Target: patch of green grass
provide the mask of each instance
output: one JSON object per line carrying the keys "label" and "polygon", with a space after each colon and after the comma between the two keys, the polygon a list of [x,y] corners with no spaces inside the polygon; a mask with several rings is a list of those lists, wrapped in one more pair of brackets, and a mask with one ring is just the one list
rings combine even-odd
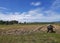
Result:
{"label": "patch of green grass", "polygon": [[52,33],[30,33],[32,34],[20,35],[0,35],[0,43],[60,43],[60,34]]}

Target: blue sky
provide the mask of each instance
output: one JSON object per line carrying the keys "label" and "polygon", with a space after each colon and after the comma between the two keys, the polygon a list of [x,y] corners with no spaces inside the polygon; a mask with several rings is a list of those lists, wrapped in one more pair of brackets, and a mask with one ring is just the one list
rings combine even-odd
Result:
{"label": "blue sky", "polygon": [[12,20],[16,20],[20,22],[26,22],[24,21],[29,22],[47,22],[56,21],[60,21],[60,0],[0,0],[0,20],[10,20],[8,21]]}
{"label": "blue sky", "polygon": [[[40,7],[43,7],[47,9],[47,7],[48,9],[50,5],[51,7],[51,4],[55,1],[53,0],[0,0],[0,6],[3,7],[10,9],[11,12],[22,12],[26,11]],[[33,5],[29,5],[32,3],[37,3],[37,2],[41,4],[37,6]]]}

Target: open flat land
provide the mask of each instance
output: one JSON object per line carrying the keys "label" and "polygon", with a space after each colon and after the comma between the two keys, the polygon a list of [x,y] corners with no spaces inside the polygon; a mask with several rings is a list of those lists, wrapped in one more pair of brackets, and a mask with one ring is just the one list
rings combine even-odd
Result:
{"label": "open flat land", "polygon": [[25,25],[15,24],[13,25],[0,25],[0,43],[60,43],[60,24],[53,24],[54,28],[55,26],[54,31],[56,31],[56,33],[47,33],[47,28],[46,28],[48,24],[25,24],[27,25],[23,24]]}

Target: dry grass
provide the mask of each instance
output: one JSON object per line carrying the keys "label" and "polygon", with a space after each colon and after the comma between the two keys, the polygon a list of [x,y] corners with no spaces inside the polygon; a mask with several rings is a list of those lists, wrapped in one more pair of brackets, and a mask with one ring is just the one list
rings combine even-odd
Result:
{"label": "dry grass", "polygon": [[[15,34],[19,33],[17,34],[26,33],[35,32],[39,31],[40,32],[41,31],[46,32],[47,30],[47,25],[46,24],[42,25],[43,24],[39,25],[31,25],[33,24],[27,25],[22,25],[16,24],[14,25],[0,25],[0,34],[8,34],[6,33],[11,34]],[[57,32],[55,33],[60,33],[60,26],[58,25],[52,25],[55,27],[54,30],[55,31]]]}
{"label": "dry grass", "polygon": [[[56,26],[56,33],[46,33],[46,26],[48,25],[43,24],[45,25],[40,24],[42,25],[31,25],[33,24],[29,25],[22,25],[17,24],[13,25],[0,25],[0,43],[60,43],[60,34],[57,33],[60,33],[60,25],[54,25],[55,28]],[[28,33],[31,32],[31,34],[25,34],[23,33]],[[35,32],[32,32],[33,31]],[[37,32],[38,31],[40,32]],[[21,35],[21,33],[22,33],[22,34]]]}

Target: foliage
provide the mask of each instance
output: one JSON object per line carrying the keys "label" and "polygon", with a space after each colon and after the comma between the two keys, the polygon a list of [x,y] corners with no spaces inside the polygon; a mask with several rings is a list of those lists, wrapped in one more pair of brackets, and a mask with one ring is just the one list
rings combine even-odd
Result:
{"label": "foliage", "polygon": [[7,24],[5,25],[14,24],[18,24],[18,21],[14,20],[10,21],[6,21],[0,20],[0,24]]}

